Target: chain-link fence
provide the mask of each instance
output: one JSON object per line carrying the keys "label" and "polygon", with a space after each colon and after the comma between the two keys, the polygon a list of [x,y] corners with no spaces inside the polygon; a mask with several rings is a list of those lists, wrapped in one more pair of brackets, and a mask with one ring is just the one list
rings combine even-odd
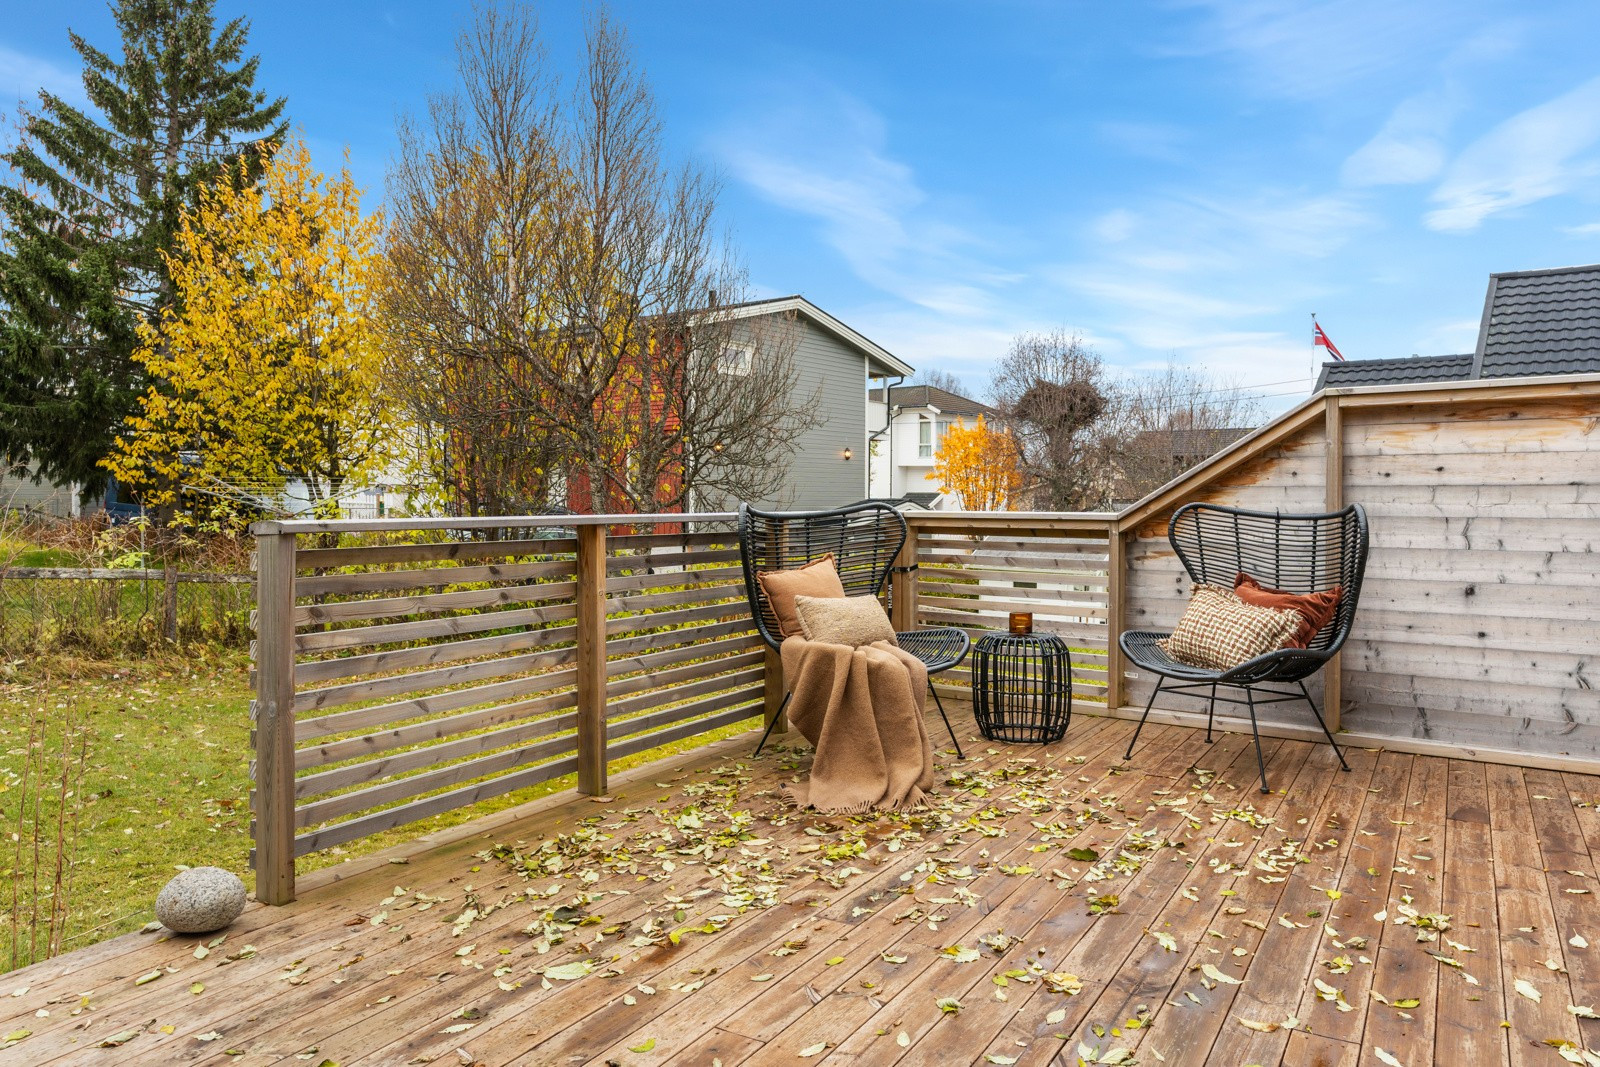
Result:
{"label": "chain-link fence", "polygon": [[0,656],[8,657],[58,651],[94,656],[137,655],[156,650],[200,643],[243,649],[249,644],[249,615],[254,603],[253,578],[247,575],[131,570],[127,571],[60,568],[14,568],[0,572]]}

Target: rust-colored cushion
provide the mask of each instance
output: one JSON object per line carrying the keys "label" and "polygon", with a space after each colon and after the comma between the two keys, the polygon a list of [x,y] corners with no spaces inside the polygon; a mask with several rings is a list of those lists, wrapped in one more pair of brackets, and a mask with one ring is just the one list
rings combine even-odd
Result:
{"label": "rust-colored cushion", "polygon": [[1173,660],[1193,666],[1224,671],[1263,654],[1285,647],[1303,621],[1298,611],[1261,607],[1245,603],[1233,591],[1218,585],[1200,583],[1195,586],[1188,607],[1171,635],[1157,643]]}
{"label": "rust-colored cushion", "polygon": [[856,647],[882,641],[897,645],[895,632],[880,602],[873,596],[847,597],[843,599],[831,597],[821,598],[802,595],[795,598],[796,613],[804,636],[808,640],[847,645]]}
{"label": "rust-colored cushion", "polygon": [[781,637],[801,635],[802,631],[795,607],[795,597],[802,596],[844,599],[846,595],[838,575],[833,554],[827,553],[802,567],[758,572],[757,579],[778,621]]}
{"label": "rust-colored cushion", "polygon": [[1333,618],[1342,597],[1342,586],[1309,594],[1294,594],[1264,586],[1255,578],[1241,571],[1236,575],[1235,592],[1245,603],[1263,607],[1294,610],[1302,616],[1302,624],[1285,647],[1306,648],[1311,639]]}

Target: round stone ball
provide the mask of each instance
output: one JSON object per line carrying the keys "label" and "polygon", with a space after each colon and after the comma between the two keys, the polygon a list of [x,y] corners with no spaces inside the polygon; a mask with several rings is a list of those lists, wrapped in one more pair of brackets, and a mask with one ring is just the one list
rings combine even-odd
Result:
{"label": "round stone ball", "polygon": [[197,867],[180,872],[163,887],[155,901],[156,918],[171,931],[182,933],[209,933],[226,927],[242,913],[246,903],[246,890],[242,881],[231,872],[215,867]]}

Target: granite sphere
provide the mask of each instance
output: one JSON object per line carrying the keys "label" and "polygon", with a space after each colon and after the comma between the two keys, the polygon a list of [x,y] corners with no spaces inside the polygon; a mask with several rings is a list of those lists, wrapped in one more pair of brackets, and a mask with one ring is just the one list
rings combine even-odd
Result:
{"label": "granite sphere", "polygon": [[169,929],[181,933],[207,933],[222,929],[235,920],[243,911],[246,901],[246,890],[242,881],[231,872],[215,867],[198,867],[182,871],[167,883],[159,893],[155,904],[156,918]]}

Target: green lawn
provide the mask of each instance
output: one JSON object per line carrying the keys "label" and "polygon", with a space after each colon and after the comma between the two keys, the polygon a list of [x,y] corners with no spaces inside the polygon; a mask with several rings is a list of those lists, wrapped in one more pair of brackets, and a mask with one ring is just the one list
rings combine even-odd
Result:
{"label": "green lawn", "polygon": [[[248,662],[242,654],[190,651],[145,661],[90,661],[54,658],[0,664],[0,802],[7,841],[0,868],[17,891],[0,902],[0,971],[30,963],[29,920],[36,868],[40,912],[47,917],[53,881],[61,737],[66,724],[84,722],[89,741],[79,795],[81,813],[72,864],[64,948],[70,950],[140,927],[152,919],[155,895],[180,866],[214,865],[239,873],[248,884],[249,717]],[[571,778],[562,778],[307,858],[301,871],[324,866],[573,785]],[[36,719],[43,723],[45,791],[23,780],[30,733]],[[691,748],[745,728],[736,726],[612,763],[614,770]],[[30,814],[19,829],[19,806],[39,798],[43,828],[36,865]],[[20,937],[20,951],[13,954],[13,935]]]}

